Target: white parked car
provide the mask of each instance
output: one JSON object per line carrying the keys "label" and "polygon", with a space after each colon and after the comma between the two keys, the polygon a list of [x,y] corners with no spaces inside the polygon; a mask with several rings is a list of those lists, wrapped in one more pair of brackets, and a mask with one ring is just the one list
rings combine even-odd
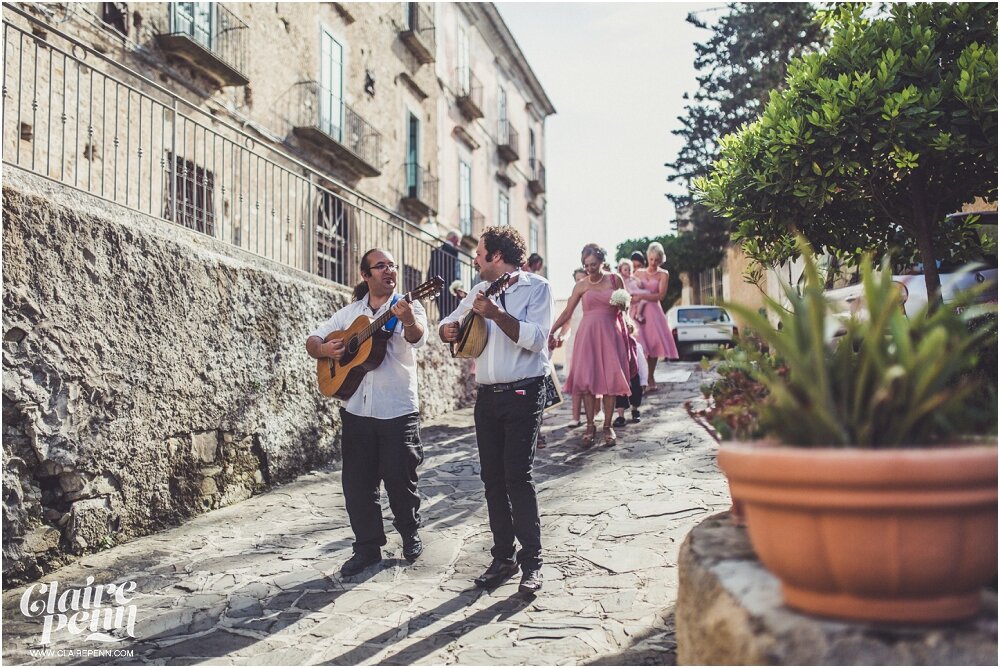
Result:
{"label": "white parked car", "polygon": [[730,313],[723,307],[711,305],[686,305],[672,307],[667,314],[667,319],[681,357],[698,356],[714,353],[721,347],[729,347],[734,344],[739,332]]}
{"label": "white parked car", "polygon": [[[992,238],[993,255],[987,254],[972,263],[959,266],[944,264],[940,267],[941,298],[946,306],[955,300],[958,293],[984,283],[987,289],[977,297],[980,303],[996,303],[998,274],[995,251],[997,234],[997,212],[982,212],[975,214],[952,214],[949,218],[977,214],[981,219],[981,234],[986,238]],[[829,290],[824,293],[835,309],[836,323],[829,323],[828,338],[842,334],[845,330],[843,324],[852,316],[867,318],[863,295],[863,285],[854,284],[845,287]],[[912,317],[927,305],[928,300],[925,277],[918,269],[913,273],[893,275],[892,279],[900,289],[904,312],[908,317]]]}

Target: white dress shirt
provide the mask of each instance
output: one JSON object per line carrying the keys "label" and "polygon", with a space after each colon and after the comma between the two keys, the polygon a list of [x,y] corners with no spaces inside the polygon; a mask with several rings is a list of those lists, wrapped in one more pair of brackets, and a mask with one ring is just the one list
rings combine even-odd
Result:
{"label": "white dress shirt", "polygon": [[[419,301],[413,301],[411,305],[416,320],[423,328],[423,336],[413,345],[404,339],[402,323],[397,319],[392,336],[388,341],[386,355],[382,363],[372,371],[367,372],[355,393],[342,405],[347,412],[357,416],[389,419],[419,411],[417,374],[414,349],[424,346],[427,336],[427,319],[425,311]],[[375,319],[391,307],[391,299],[373,313],[367,296],[339,310],[325,323],[310,334],[325,339],[331,332],[347,329],[359,315]]]}
{"label": "white dress shirt", "polygon": [[[543,376],[548,373],[547,341],[553,320],[553,303],[549,283],[544,277],[524,271],[513,273],[518,280],[507,289],[502,303],[499,297],[494,298],[500,308],[519,321],[519,336],[517,342],[512,341],[494,321],[486,320],[488,335],[486,347],[477,359],[476,370],[476,381],[480,384],[508,383],[527,378]],[[441,320],[441,325],[461,321],[470,310],[477,294],[486,290],[491,283],[484,281],[474,286],[455,311]]]}

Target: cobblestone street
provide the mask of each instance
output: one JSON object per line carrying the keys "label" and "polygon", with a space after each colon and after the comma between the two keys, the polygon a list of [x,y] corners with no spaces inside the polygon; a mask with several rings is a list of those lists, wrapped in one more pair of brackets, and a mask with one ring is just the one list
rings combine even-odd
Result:
{"label": "cobblestone street", "polygon": [[674,664],[673,606],[676,600],[678,548],[687,532],[704,517],[729,507],[726,485],[714,462],[715,444],[685,413],[683,401],[701,397],[698,388],[706,378],[696,363],[676,363],[658,368],[661,390],[644,401],[642,422],[619,429],[619,445],[583,450],[578,444],[583,428],[571,429],[567,403],[547,415],[543,429],[549,446],[537,453],[535,472],[542,518],[545,586],[533,601],[517,595],[517,577],[491,592],[475,589],[471,581],[488,565],[491,542],[476,453],[471,407],[426,423],[422,432],[426,459],[420,470],[425,554],[412,566],[402,559],[400,539],[387,523],[389,539],[382,564],[354,578],[341,579],[338,568],[350,555],[351,538],[337,472],[316,472],[239,504],[198,517],[183,525],[85,558],[42,579],[65,588],[82,587],[89,575],[98,584],[135,581],[136,638],[113,644],[90,641],[63,628],[52,635],[51,650],[134,649],[133,658],[117,659],[58,655],[40,659],[29,652],[41,648],[42,619],[24,617],[19,609],[23,586],[4,594],[4,661],[8,663],[289,664]]}

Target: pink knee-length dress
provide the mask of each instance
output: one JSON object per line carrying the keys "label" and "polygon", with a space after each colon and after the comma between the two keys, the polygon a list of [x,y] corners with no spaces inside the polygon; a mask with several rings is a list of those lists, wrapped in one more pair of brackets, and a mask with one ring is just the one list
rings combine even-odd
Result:
{"label": "pink knee-length dress", "polygon": [[631,392],[627,375],[628,353],[617,316],[619,311],[609,303],[613,288],[601,290],[592,289],[585,292],[581,298],[583,314],[575,337],[569,374],[563,391],[569,393],[586,393],[597,395],[629,396]]}
{"label": "pink knee-length dress", "polygon": [[[636,323],[636,338],[643,348],[648,357],[679,359],[678,349],[669,328],[666,316],[658,302],[649,301],[643,312],[645,323]],[[637,279],[642,288],[651,292],[657,292],[659,288],[658,278],[652,277],[644,280]]]}

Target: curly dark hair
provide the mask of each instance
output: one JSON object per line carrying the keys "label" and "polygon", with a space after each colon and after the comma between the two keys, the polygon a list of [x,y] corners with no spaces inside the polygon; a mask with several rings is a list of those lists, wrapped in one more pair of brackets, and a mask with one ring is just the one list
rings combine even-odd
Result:
{"label": "curly dark hair", "polygon": [[512,227],[504,225],[486,227],[481,236],[488,260],[498,251],[505,263],[520,266],[524,263],[526,248],[525,242],[517,230]]}

